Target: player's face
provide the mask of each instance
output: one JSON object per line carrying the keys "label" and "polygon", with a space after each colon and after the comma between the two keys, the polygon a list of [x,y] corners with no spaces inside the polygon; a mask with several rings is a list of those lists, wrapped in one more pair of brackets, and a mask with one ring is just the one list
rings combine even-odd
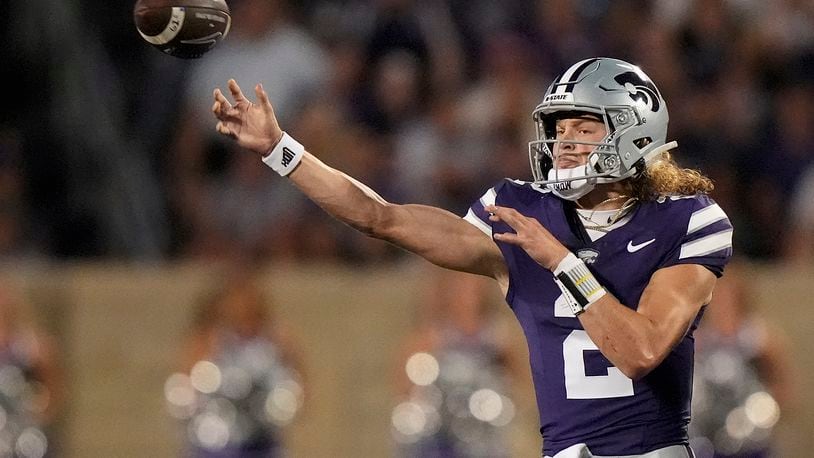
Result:
{"label": "player's face", "polygon": [[565,143],[558,142],[553,145],[554,165],[556,169],[572,168],[583,165],[587,162],[589,154],[595,149],[595,145],[580,142],[601,142],[607,134],[605,124],[593,116],[585,116],[581,117],[560,119],[556,123],[556,139]]}

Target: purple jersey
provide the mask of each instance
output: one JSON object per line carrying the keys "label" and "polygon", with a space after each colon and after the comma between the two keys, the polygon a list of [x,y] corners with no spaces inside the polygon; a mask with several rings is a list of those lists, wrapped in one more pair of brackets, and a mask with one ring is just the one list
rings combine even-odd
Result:
{"label": "purple jersey", "polygon": [[[700,318],[700,313],[688,333],[657,368],[638,381],[630,380],[601,354],[563,299],[551,273],[533,260],[518,246],[497,242],[509,269],[510,283],[506,299],[517,317],[526,336],[537,399],[545,454],[552,455],[573,444],[585,442],[596,455],[624,455],[641,454],[664,446],[688,443],[687,428],[690,417],[694,349],[692,333]],[[579,220],[572,202],[564,201],[535,184],[504,180],[473,204],[465,219],[488,234],[513,231],[507,224],[490,222],[483,206],[492,204],[513,208],[524,215],[535,218],[571,251],[584,260],[599,282],[623,304],[634,310],[652,275],[659,269],[679,264],[700,264],[720,276],[731,255],[732,226],[721,208],[706,195],[667,197],[637,205],[627,223],[592,242]]]}

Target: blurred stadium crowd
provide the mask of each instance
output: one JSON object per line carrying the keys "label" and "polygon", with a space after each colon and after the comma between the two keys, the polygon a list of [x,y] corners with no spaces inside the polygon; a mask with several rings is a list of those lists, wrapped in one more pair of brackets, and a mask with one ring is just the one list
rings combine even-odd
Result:
{"label": "blurred stadium crowd", "polygon": [[534,135],[530,115],[550,80],[571,63],[588,56],[613,56],[640,64],[656,82],[671,107],[670,138],[680,142],[676,157],[682,165],[701,168],[717,183],[714,195],[736,225],[735,252],[756,261],[814,260],[814,187],[814,4],[809,0],[417,0],[307,0],[229,0],[234,19],[229,37],[201,60],[187,62],[161,54],[141,40],[132,23],[132,0],[10,1],[2,18],[1,74],[8,83],[0,123],[0,256],[10,260],[64,260],[92,258],[151,261],[247,257],[260,261],[284,259],[366,263],[399,260],[403,253],[382,242],[365,239],[330,219],[250,155],[216,138],[210,109],[212,89],[234,76],[248,93],[256,82],[264,82],[284,127],[322,159],[367,183],[391,201],[435,204],[461,214],[484,189],[504,177],[530,179],[526,144]]}

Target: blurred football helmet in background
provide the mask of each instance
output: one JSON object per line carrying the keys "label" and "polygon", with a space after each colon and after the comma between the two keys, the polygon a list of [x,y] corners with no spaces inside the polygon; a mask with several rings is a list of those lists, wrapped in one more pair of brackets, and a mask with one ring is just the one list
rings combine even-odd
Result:
{"label": "blurred football helmet in background", "polygon": [[[529,143],[529,154],[535,182],[546,186],[562,198],[575,201],[590,192],[597,183],[616,182],[642,173],[648,163],[662,152],[675,147],[675,142],[665,143],[669,118],[666,103],[653,82],[639,67],[621,60],[610,58],[591,58],[576,63],[554,80],[547,90],[542,101],[532,113],[536,125],[537,139]],[[583,115],[587,113],[595,116],[605,123],[607,135],[599,142],[579,142],[556,139],[556,120]],[[553,147],[558,143],[576,143],[594,146],[585,165],[569,169],[555,169]]]}

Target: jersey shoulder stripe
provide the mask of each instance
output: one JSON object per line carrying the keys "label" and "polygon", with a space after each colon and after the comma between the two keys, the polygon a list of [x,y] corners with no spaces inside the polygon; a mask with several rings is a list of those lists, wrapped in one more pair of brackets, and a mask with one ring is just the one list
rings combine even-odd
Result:
{"label": "jersey shoulder stripe", "polygon": [[504,182],[502,182],[489,189],[477,200],[471,205],[463,219],[473,225],[480,230],[491,237],[492,235],[492,228],[485,207],[490,205],[494,205],[496,200],[498,191],[502,186]]}
{"label": "jersey shoulder stripe", "polygon": [[492,237],[492,227],[488,224],[482,220],[474,212],[471,207],[463,218],[465,220],[490,237]]}
{"label": "jersey shoulder stripe", "polygon": [[680,250],[679,259],[683,259],[704,256],[724,250],[732,247],[732,241],[733,229],[729,229],[714,233],[689,242],[683,243]]}
{"label": "jersey shoulder stripe", "polygon": [[512,179],[503,179],[485,192],[480,198],[471,205],[463,219],[472,224],[487,235],[492,236],[492,225],[489,220],[489,216],[485,209],[486,206],[495,205],[498,199],[498,195],[504,196],[504,200],[514,201],[517,199],[527,199],[533,195],[547,194],[550,192],[547,188],[536,183]]}
{"label": "jersey shoulder stripe", "polygon": [[493,187],[486,191],[483,196],[479,199],[481,206],[485,207],[490,205],[494,205],[497,195],[495,188]]}
{"label": "jersey shoulder stripe", "polygon": [[727,219],[727,217],[723,210],[715,203],[694,212],[690,217],[687,230],[688,235],[700,230],[718,221]]}
{"label": "jersey shoulder stripe", "polygon": [[733,236],[733,228],[725,212],[715,201],[705,194],[697,194],[690,196],[666,196],[656,201],[659,215],[657,221],[671,221],[677,223],[660,226],[667,232],[673,235],[665,235],[675,241],[672,248],[664,258],[661,268],[677,264],[698,264],[706,267],[718,276],[722,275],[724,267],[732,256]]}

